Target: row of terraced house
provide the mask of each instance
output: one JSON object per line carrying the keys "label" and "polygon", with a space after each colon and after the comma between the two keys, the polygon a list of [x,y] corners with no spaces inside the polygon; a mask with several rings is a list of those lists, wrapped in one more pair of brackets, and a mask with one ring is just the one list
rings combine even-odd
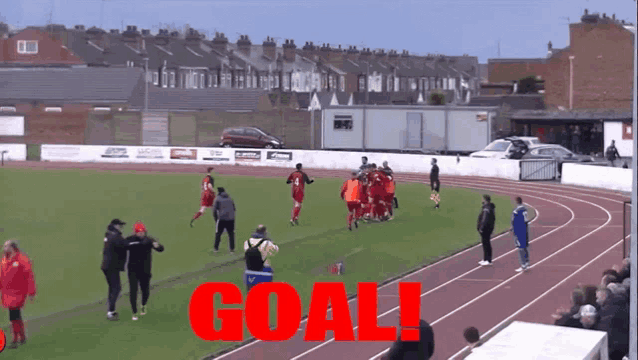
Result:
{"label": "row of terraced house", "polygon": [[[477,56],[412,55],[408,52],[361,49],[323,44],[319,46],[309,41],[299,48],[291,38],[279,45],[270,36],[261,44],[253,44],[247,35],[242,35],[234,44],[222,33],[218,33],[210,40],[192,28],[184,34],[163,29],[154,35],[147,29],[138,30],[136,26],[128,26],[124,32],[115,29],[108,31],[94,27],[87,29],[80,24],[69,30],[62,25],[50,25],[42,27],[29,27],[11,35],[6,27],[0,29],[0,37],[4,37],[0,55],[0,65],[5,67],[44,66],[130,67],[149,67],[148,81],[158,87],[195,89],[212,88],[259,89],[270,91],[305,93],[328,91],[351,93],[404,93],[404,103],[425,102],[433,91],[445,93],[447,102],[466,103],[479,92],[479,66]],[[378,97],[368,95],[368,101],[374,102]]]}

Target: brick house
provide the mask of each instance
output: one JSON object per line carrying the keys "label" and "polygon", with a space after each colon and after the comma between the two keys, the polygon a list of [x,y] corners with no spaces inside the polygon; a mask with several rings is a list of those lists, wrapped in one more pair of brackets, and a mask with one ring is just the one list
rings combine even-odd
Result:
{"label": "brick house", "polygon": [[0,36],[0,66],[5,67],[24,67],[61,66],[65,67],[74,66],[82,66],[86,63],[71,51],[60,41],[55,39],[47,32],[36,29],[25,29],[11,36],[6,32]]}
{"label": "brick house", "polygon": [[528,76],[535,76],[539,80],[545,78],[547,71],[547,58],[512,59],[502,58],[495,59],[488,59],[488,83],[512,83]]}
{"label": "brick house", "polygon": [[635,26],[631,26],[606,15],[590,14],[586,9],[580,23],[570,24],[570,46],[562,51],[553,54],[547,61],[546,82],[546,103],[551,107],[556,108],[560,106],[567,109],[570,107],[570,57],[572,57],[573,97],[572,109],[631,109],[632,94],[634,43]]}

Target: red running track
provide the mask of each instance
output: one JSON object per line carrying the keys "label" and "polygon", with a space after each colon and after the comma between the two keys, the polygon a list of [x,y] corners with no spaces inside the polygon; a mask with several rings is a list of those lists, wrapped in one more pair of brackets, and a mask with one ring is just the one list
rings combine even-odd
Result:
{"label": "red running track", "polygon": [[[493,193],[523,197],[525,203],[537,210],[537,216],[531,225],[530,259],[532,267],[528,272],[519,274],[513,271],[519,266],[511,235],[507,234],[493,239],[494,264],[490,267],[481,267],[476,263],[482,259],[482,249],[479,245],[442,260],[407,276],[379,288],[379,326],[396,326],[399,322],[398,281],[418,281],[422,283],[422,317],[433,326],[435,337],[435,349],[433,359],[450,359],[465,346],[462,334],[464,328],[474,326],[484,333],[508,320],[517,320],[552,324],[551,314],[559,307],[568,306],[570,290],[580,283],[595,283],[599,281],[602,271],[620,262],[622,251],[622,202],[626,197],[615,192],[543,183],[526,183],[492,178],[441,176],[442,187],[461,187],[486,190]],[[334,342],[330,336],[323,342],[304,342],[305,320],[294,338],[285,342],[269,342],[255,341],[215,358],[228,360],[235,359],[376,359],[388,349],[391,343],[377,342]],[[125,170],[187,172],[201,172],[201,166],[37,163],[36,167],[53,168],[101,168]],[[291,169],[254,167],[216,167],[217,173],[258,176],[285,176]],[[348,171],[308,170],[309,175],[317,177],[349,177]],[[429,180],[422,174],[397,174],[398,182],[425,182]],[[350,301],[350,311],[355,322],[357,309],[356,298]],[[468,219],[468,226],[473,226],[474,219]],[[496,209],[500,212],[508,212],[512,209]],[[8,166],[19,166],[18,162]]]}

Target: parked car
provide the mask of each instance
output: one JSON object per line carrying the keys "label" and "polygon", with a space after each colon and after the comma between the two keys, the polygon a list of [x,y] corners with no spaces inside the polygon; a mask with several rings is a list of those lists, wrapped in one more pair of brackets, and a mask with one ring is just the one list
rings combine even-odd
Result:
{"label": "parked car", "polygon": [[578,155],[560,145],[554,145],[545,144],[532,147],[527,153],[522,156],[522,160],[535,159],[552,159],[557,161],[559,176],[562,174],[562,165],[565,163],[575,162],[582,163],[588,163],[593,164],[599,162],[604,162],[604,158],[598,158],[587,155]]}
{"label": "parked car", "polygon": [[283,148],[285,143],[279,138],[269,134],[263,130],[257,127],[233,127],[233,128],[225,128],[222,134],[220,146],[230,148],[230,147],[251,148]]}
{"label": "parked car", "polygon": [[480,158],[512,159],[520,158],[532,146],[540,145],[541,143],[538,137],[508,137],[506,138],[496,140],[487,145],[483,150],[471,153],[469,157]]}

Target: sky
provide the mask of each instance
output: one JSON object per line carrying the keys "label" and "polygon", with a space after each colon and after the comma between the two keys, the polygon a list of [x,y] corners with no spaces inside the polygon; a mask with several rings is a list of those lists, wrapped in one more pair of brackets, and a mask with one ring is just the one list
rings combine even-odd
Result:
{"label": "sky", "polygon": [[222,32],[234,43],[240,34],[248,35],[254,44],[263,42],[267,36],[274,37],[279,44],[290,38],[301,48],[308,40],[320,44],[380,48],[401,52],[405,50],[417,54],[469,55],[478,57],[481,64],[491,58],[506,58],[534,58],[546,56],[549,40],[556,49],[569,45],[568,23],[579,22],[585,9],[636,23],[636,0],[630,0],[408,0],[317,0],[313,1],[291,0],[0,0],[0,20],[18,28],[33,25],[62,24],[68,27],[83,25],[87,28],[97,26],[106,30],[126,28],[128,24],[156,33],[167,24],[180,28],[186,25],[207,33],[209,40],[216,32]]}

